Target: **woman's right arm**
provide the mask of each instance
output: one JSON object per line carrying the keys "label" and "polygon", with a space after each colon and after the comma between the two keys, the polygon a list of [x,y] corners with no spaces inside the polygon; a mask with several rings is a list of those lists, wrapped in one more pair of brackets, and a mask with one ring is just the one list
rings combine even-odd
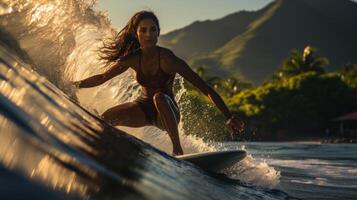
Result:
{"label": "woman's right arm", "polygon": [[75,81],[74,84],[76,87],[81,88],[87,88],[94,87],[100,85],[118,75],[126,71],[129,67],[128,62],[124,61],[119,61],[113,65],[109,70],[101,74],[95,75],[88,78],[84,79],[80,81]]}

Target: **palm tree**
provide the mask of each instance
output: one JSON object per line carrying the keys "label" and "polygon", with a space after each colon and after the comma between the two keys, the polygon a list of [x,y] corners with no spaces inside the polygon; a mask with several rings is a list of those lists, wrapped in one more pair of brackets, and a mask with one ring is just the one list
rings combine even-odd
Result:
{"label": "palm tree", "polygon": [[317,72],[317,73],[321,74],[326,72],[326,67],[329,63],[328,59],[320,56],[316,55],[316,49],[309,46],[306,46],[301,54],[300,52],[296,50],[292,50],[290,55],[289,58],[284,61],[282,65],[278,70],[276,76],[280,78],[289,77],[297,75],[303,73],[311,71]]}
{"label": "palm tree", "polygon": [[357,64],[347,63],[349,64],[345,64],[339,71],[340,75],[341,75],[341,79],[345,82],[350,86],[356,88],[357,88]]}
{"label": "palm tree", "polygon": [[240,78],[233,76],[227,79],[227,80],[223,82],[223,87],[222,89],[224,90],[228,97],[231,97],[240,92],[244,89],[251,88],[252,86],[252,84],[251,83],[242,81]]}

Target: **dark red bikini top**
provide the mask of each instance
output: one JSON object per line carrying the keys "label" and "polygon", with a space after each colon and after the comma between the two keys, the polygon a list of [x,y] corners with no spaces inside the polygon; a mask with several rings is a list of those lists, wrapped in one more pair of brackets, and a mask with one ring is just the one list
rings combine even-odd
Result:
{"label": "dark red bikini top", "polygon": [[145,76],[142,71],[141,61],[141,57],[142,55],[140,52],[139,59],[139,65],[138,70],[136,74],[136,79],[139,84],[147,89],[156,89],[154,90],[161,89],[165,90],[169,89],[171,90],[172,85],[175,75],[175,74],[172,75],[168,74],[161,69],[160,62],[160,48],[158,48],[159,58],[158,57],[159,65],[158,69],[155,75],[149,76]]}

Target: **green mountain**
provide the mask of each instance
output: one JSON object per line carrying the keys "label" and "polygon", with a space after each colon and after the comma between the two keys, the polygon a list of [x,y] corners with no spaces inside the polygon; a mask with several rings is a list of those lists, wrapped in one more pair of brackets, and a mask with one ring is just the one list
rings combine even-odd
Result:
{"label": "green mountain", "polygon": [[205,67],[209,75],[217,75],[225,77],[239,75],[244,79],[259,83],[270,77],[276,69],[289,54],[292,49],[302,50],[307,45],[317,48],[320,55],[327,57],[330,61],[329,70],[334,70],[347,62],[357,62],[357,4],[349,0],[276,0],[260,10],[252,12],[243,11],[232,14],[220,19],[211,21],[196,22],[188,26],[161,36],[160,44],[171,49],[178,55],[189,61],[192,67]]}

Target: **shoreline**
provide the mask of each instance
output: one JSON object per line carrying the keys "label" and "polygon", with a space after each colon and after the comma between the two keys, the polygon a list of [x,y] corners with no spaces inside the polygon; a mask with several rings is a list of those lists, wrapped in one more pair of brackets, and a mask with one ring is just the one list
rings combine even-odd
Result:
{"label": "shoreline", "polygon": [[357,138],[344,138],[330,137],[327,137],[323,138],[304,138],[296,139],[278,140],[237,140],[227,141],[230,142],[256,142],[267,143],[271,142],[276,143],[295,143],[310,143],[329,144],[357,144]]}

